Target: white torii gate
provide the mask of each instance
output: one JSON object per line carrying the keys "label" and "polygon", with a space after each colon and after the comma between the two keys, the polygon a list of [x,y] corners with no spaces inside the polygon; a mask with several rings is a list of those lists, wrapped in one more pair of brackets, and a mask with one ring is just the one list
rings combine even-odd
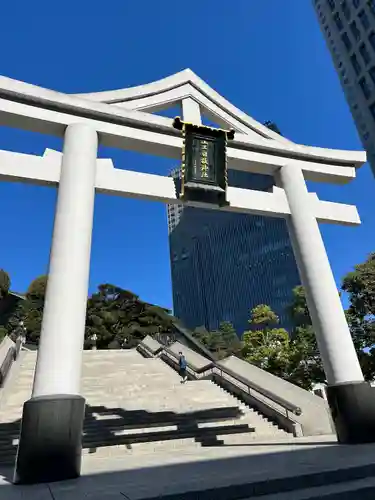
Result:
{"label": "white torii gate", "polygon": [[375,405],[369,385],[365,384],[317,222],[355,225],[361,223],[355,206],[318,200],[317,194],[307,192],[305,179],[325,182],[344,183],[354,179],[356,169],[366,162],[365,152],[332,150],[295,144],[257,122],[231,104],[188,69],[162,80],[133,88],[88,94],[68,95],[0,76],[0,124],[64,137],[63,154],[48,149],[42,157],[0,150],[0,179],[59,186],[50,258],[48,282],[32,398],[25,403],[14,481],[21,483],[76,477],[80,474],[81,437],[85,400],[80,395],[81,364],[85,324],[95,192],[174,203],[183,203],[176,195],[173,178],[117,169],[109,159],[97,159],[98,144],[179,159],[181,155],[182,141],[181,133],[172,127],[172,119],[152,114],[177,104],[181,105],[183,120],[201,125],[201,112],[223,128],[234,128],[236,135],[227,148],[228,168],[275,176],[277,184],[271,193],[228,187],[228,206],[216,209],[285,218],[306,295],[328,383],[328,395],[339,442],[375,441]]}

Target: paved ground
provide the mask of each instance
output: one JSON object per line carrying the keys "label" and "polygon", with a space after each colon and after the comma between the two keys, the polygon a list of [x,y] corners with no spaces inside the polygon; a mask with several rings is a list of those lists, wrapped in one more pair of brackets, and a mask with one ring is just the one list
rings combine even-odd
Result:
{"label": "paved ground", "polygon": [[255,443],[251,446],[225,447],[202,449],[198,452],[168,454],[164,452],[149,454],[141,454],[112,458],[99,458],[88,455],[83,458],[82,477],[77,480],[33,486],[13,486],[9,484],[12,473],[11,469],[3,469],[0,475],[0,500],[11,500],[52,500],[71,500],[86,499],[91,500],[120,499],[137,500],[154,497],[161,494],[174,493],[206,487],[214,487],[289,477],[334,469],[361,466],[365,464],[375,464],[375,445],[345,446],[336,444],[332,435],[318,439],[302,438],[293,441],[285,440],[278,443]]}

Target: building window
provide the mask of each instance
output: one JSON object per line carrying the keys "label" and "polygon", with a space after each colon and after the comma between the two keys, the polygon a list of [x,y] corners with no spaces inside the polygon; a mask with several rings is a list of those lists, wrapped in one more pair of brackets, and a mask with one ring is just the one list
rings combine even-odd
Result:
{"label": "building window", "polygon": [[334,8],[335,10],[335,0],[327,0],[327,2],[333,12]]}
{"label": "building window", "polygon": [[[352,47],[352,44],[349,37],[347,33],[344,33],[341,38],[347,50],[350,51]],[[375,40],[374,38],[374,42],[375,44]]]}
{"label": "building window", "polygon": [[357,75],[359,75],[361,72],[361,68],[357,58],[355,54],[353,54],[350,59],[354,70]]}
{"label": "building window", "polygon": [[369,110],[374,120],[375,120],[375,103],[373,103],[369,108]]}
{"label": "building window", "polygon": [[366,130],[366,124],[363,122],[361,122],[359,127],[361,132],[367,131]]}
{"label": "building window", "polygon": [[370,62],[371,58],[370,54],[365,44],[363,44],[359,47],[359,51],[365,63],[366,64],[368,64]]}
{"label": "building window", "polygon": [[369,37],[369,41],[371,45],[373,50],[375,51],[375,32],[372,32]]}
{"label": "building window", "polygon": [[370,22],[366,12],[363,10],[359,12],[358,16],[360,21],[362,25],[365,30],[368,30],[370,26]]}
{"label": "building window", "polygon": [[363,77],[358,82],[366,99],[368,99],[369,98],[371,94],[371,90],[367,82],[365,77]]}
{"label": "building window", "polygon": [[374,84],[375,84],[375,66],[373,67],[369,70],[369,72],[370,78],[371,78]]}
{"label": "building window", "polygon": [[342,21],[338,12],[336,12],[333,17],[334,20],[339,31],[341,31],[343,29],[343,25]]}
{"label": "building window", "polygon": [[350,24],[350,28],[353,35],[356,41],[358,41],[360,39],[361,35],[360,30],[359,30],[357,25],[355,21],[354,21]]}
{"label": "building window", "polygon": [[350,8],[349,8],[347,0],[342,0],[341,4],[344,15],[347,20],[350,20],[351,15]]}

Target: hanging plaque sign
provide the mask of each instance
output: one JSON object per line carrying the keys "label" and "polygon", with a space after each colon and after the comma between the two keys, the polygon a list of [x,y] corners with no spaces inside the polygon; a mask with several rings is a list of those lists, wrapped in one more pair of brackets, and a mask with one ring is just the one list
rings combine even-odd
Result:
{"label": "hanging plaque sign", "polygon": [[228,131],[209,127],[201,125],[195,125],[181,121],[180,117],[176,117],[173,123],[174,128],[182,131],[183,137],[181,176],[181,187],[180,198],[189,201],[196,201],[215,204],[221,206],[228,204],[226,199],[227,185],[227,167],[226,148],[227,140],[234,138],[234,130]]}

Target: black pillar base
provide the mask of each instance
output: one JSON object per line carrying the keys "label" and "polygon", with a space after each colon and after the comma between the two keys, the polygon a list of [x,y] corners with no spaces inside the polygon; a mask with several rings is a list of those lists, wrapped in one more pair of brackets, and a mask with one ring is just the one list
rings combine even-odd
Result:
{"label": "black pillar base", "polygon": [[82,446],[82,432],[85,409],[85,400],[82,396],[70,395],[54,395],[33,398],[24,403],[19,447],[17,456],[14,480],[15,484],[27,484],[49,482],[77,478],[80,474]]}
{"label": "black pillar base", "polygon": [[375,442],[375,388],[373,388],[366,382],[353,383],[327,387],[327,396],[339,442],[347,444],[372,443]]}

